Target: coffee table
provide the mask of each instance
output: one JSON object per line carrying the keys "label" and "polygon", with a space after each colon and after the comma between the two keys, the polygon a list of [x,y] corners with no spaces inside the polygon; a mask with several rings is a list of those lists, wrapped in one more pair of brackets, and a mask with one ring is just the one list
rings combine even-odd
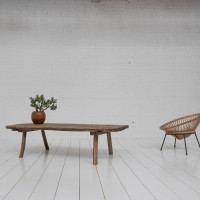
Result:
{"label": "coffee table", "polygon": [[90,135],[93,136],[93,165],[97,165],[98,163],[98,136],[103,134],[107,134],[108,150],[109,154],[111,155],[113,154],[112,143],[111,132],[116,132],[121,131],[128,128],[130,126],[126,125],[113,125],[93,124],[77,124],[57,123],[46,123],[37,125],[32,123],[26,123],[22,124],[8,125],[5,127],[14,131],[22,132],[22,136],[21,147],[20,151],[19,158],[23,158],[24,153],[26,144],[26,138],[27,132],[35,131],[39,130],[41,131],[44,144],[46,150],[49,150],[49,146],[47,140],[45,132],[47,130],[61,131],[80,132],[90,132]]}

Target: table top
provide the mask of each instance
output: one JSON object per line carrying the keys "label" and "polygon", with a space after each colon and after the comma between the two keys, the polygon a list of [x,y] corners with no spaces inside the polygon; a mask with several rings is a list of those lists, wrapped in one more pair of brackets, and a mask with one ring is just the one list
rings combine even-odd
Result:
{"label": "table top", "polygon": [[49,130],[68,131],[79,131],[98,132],[104,132],[102,133],[110,132],[114,132],[121,131],[128,128],[130,126],[126,125],[113,125],[95,124],[77,124],[59,123],[52,123],[36,124],[38,125],[31,123],[25,123],[23,124],[7,125],[6,127],[7,129],[11,129],[14,131],[25,132],[29,131],[42,130]]}

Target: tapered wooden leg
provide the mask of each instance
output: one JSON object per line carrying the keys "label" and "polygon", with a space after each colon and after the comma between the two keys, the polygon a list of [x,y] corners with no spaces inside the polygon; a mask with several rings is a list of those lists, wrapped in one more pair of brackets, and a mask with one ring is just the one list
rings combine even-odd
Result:
{"label": "tapered wooden leg", "polygon": [[94,134],[93,143],[93,165],[97,165],[98,163],[98,134]]}
{"label": "tapered wooden leg", "polygon": [[23,131],[22,135],[21,148],[19,158],[23,158],[25,148],[26,144],[26,134],[28,133],[24,132]]}
{"label": "tapered wooden leg", "polygon": [[49,146],[46,138],[45,131],[43,130],[41,130],[42,135],[45,148],[47,149],[45,150],[49,150]]}
{"label": "tapered wooden leg", "polygon": [[107,133],[107,137],[108,149],[109,155],[112,155],[113,154],[112,143],[111,133],[109,133],[111,132]]}

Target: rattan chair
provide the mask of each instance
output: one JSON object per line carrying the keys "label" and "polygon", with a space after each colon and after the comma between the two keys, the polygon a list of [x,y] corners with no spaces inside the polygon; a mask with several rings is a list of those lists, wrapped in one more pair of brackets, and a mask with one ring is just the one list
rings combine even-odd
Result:
{"label": "rattan chair", "polygon": [[200,144],[198,138],[196,134],[196,129],[198,126],[200,122],[200,113],[196,113],[198,114],[194,114],[178,118],[162,125],[160,128],[161,130],[165,131],[165,134],[163,142],[160,150],[162,150],[165,140],[166,136],[168,135],[175,136],[174,147],[176,147],[176,139],[184,139],[186,155],[188,155],[187,151],[186,138],[190,136],[191,134],[195,134],[195,136],[199,146],[200,148]]}

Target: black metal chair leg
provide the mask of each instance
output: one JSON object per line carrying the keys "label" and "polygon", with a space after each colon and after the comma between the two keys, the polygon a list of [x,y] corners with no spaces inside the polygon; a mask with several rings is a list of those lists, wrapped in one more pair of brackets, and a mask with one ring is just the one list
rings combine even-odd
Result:
{"label": "black metal chair leg", "polygon": [[182,136],[184,136],[184,140],[185,146],[186,155],[188,155],[187,151],[187,147],[186,142],[185,135]]}
{"label": "black metal chair leg", "polygon": [[176,146],[176,139],[175,137],[174,146],[175,148]]}
{"label": "black metal chair leg", "polygon": [[195,132],[196,139],[198,143],[198,144],[200,148],[200,144],[197,136]]}
{"label": "black metal chair leg", "polygon": [[165,140],[166,136],[166,134],[165,134],[163,142],[161,146],[161,149],[159,150],[162,150]]}

